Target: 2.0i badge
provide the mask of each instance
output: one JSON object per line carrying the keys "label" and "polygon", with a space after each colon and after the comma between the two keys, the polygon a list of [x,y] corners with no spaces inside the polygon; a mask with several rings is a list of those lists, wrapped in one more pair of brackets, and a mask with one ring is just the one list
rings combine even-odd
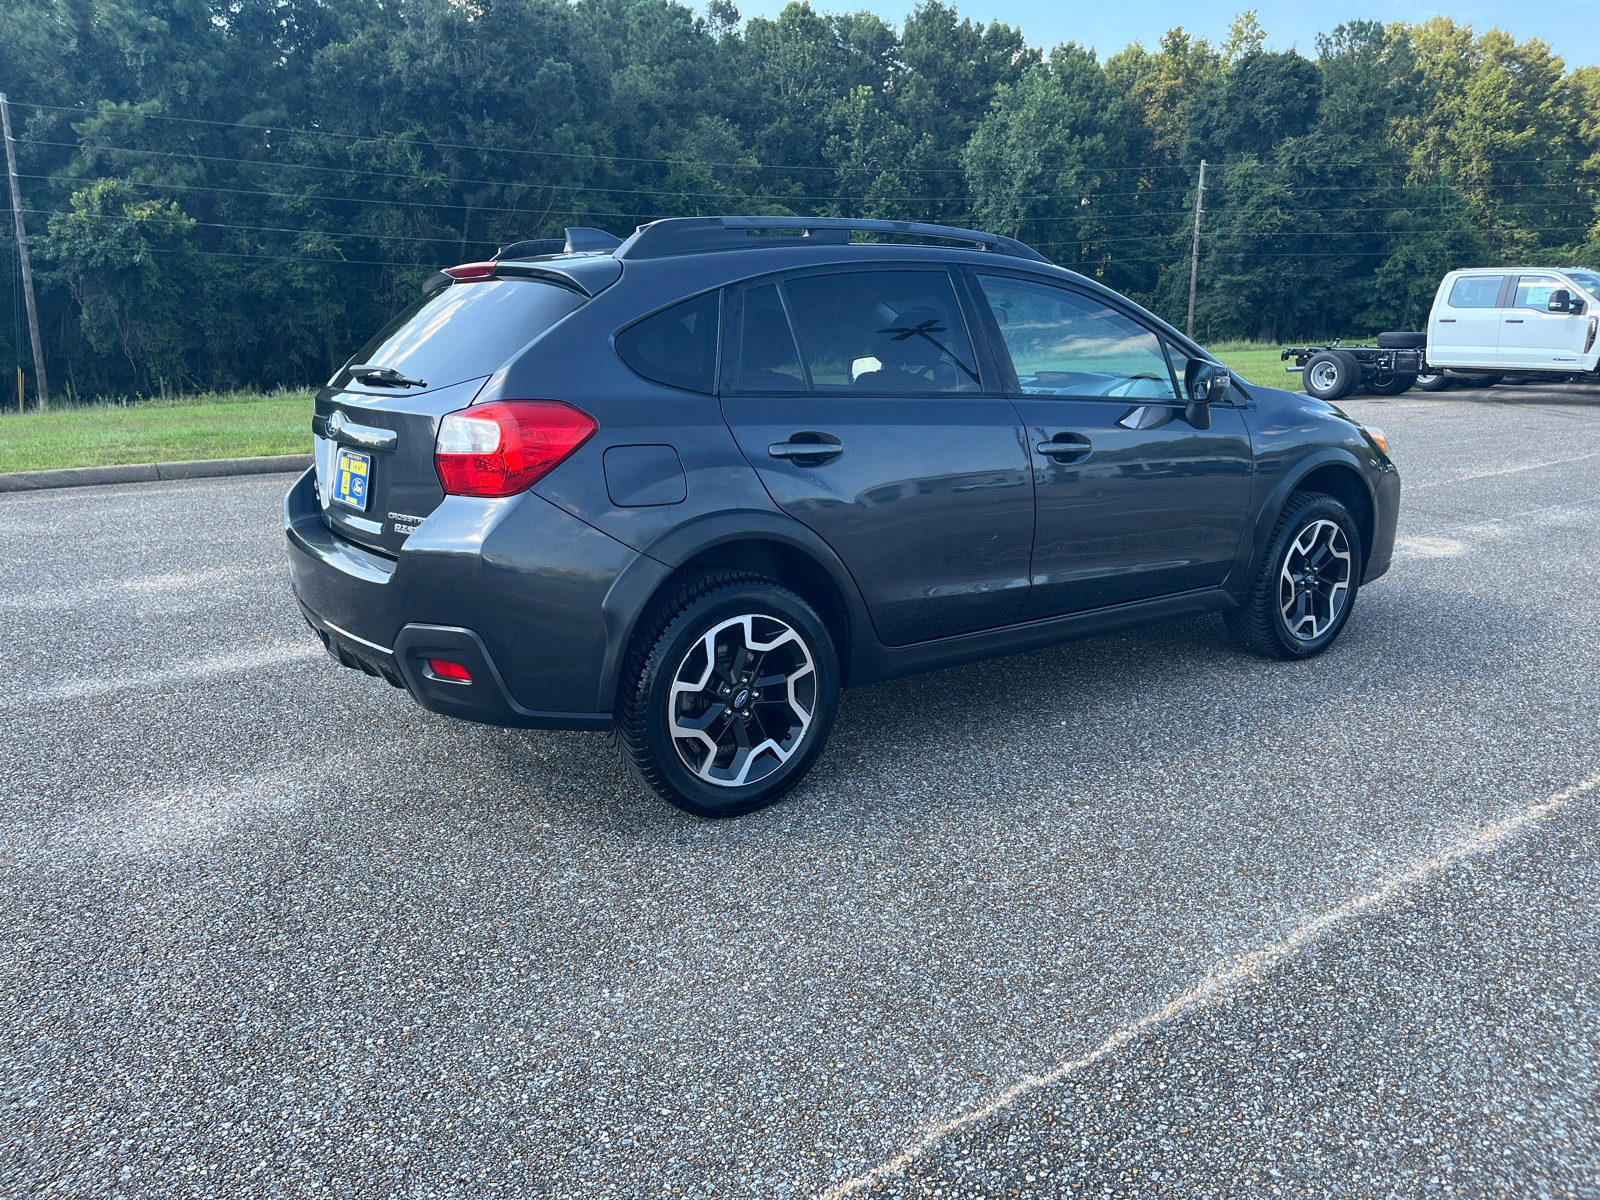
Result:
{"label": "2.0i badge", "polygon": [[392,529],[394,533],[404,536],[412,534],[425,518],[417,516],[393,512],[389,512],[387,515],[392,524]]}

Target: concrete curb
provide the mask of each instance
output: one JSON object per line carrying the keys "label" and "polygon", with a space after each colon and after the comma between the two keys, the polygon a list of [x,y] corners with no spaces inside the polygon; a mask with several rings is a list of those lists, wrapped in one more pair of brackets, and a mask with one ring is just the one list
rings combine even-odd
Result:
{"label": "concrete curb", "polygon": [[30,471],[0,474],[0,493],[87,486],[250,475],[303,471],[312,465],[313,455],[306,454],[105,466]]}

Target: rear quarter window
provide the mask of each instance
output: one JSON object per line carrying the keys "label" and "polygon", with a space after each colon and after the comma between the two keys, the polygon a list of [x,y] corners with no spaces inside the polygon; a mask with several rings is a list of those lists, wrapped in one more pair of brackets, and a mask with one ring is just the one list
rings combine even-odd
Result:
{"label": "rear quarter window", "polygon": [[1503,276],[1462,277],[1456,280],[1452,287],[1447,301],[1450,307],[1467,309],[1496,307]]}
{"label": "rear quarter window", "polygon": [[644,378],[678,388],[708,394],[714,393],[718,343],[720,293],[712,292],[680,303],[627,326],[616,335],[615,343],[618,353],[629,367]]}
{"label": "rear quarter window", "polygon": [[454,283],[428,295],[401,313],[349,361],[351,365],[390,367],[432,389],[492,374],[520,349],[584,303],[585,297],[570,289],[535,280],[509,279]]}

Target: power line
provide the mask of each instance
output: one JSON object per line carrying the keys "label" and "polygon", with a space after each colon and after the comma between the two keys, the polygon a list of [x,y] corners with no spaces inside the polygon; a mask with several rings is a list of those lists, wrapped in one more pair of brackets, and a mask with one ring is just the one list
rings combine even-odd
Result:
{"label": "power line", "polygon": [[[874,169],[795,164],[725,162],[570,151],[539,150],[424,139],[389,133],[373,135],[242,122],[233,122],[142,112],[121,108],[89,109],[12,101],[14,106],[76,114],[82,118],[120,116],[126,118],[243,129],[296,136],[320,137],[389,145],[468,150],[492,154],[563,158],[590,161],[670,165],[692,165],[741,169],[833,172]],[[1324,168],[1350,166],[1377,168],[1416,169],[1420,164],[1411,160],[1373,161],[1365,158],[1319,162],[1263,163],[1301,168]],[[1130,172],[1161,170],[1187,172],[1192,168],[1185,163],[1083,165],[1080,170]],[[1567,164],[1585,161],[1583,156],[1488,160],[1489,165]],[[963,168],[928,168],[907,169],[914,174],[971,174]],[[1005,169],[985,173],[1006,174]]]}

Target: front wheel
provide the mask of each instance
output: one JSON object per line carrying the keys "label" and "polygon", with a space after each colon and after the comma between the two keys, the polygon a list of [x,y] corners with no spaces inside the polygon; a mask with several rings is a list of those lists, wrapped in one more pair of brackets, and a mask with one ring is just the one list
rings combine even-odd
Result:
{"label": "front wheel", "polygon": [[815,761],[830,733],[838,703],[839,669],[833,642],[818,615],[801,597],[774,581],[740,572],[720,572],[685,581],[662,599],[641,625],[620,681],[614,735],[621,759],[635,779],[673,804],[696,815],[719,817],[746,813],[770,804],[796,785]]}
{"label": "front wheel", "polygon": [[1363,555],[1359,530],[1347,507],[1330,495],[1299,491],[1290,497],[1270,539],[1256,582],[1240,608],[1223,614],[1228,630],[1243,647],[1263,656],[1284,659],[1303,659],[1319,654],[1331,645],[1347,621],[1356,598]]}
{"label": "front wheel", "polygon": [[1362,366],[1353,354],[1340,350],[1325,350],[1312,355],[1303,367],[1303,386],[1308,394],[1325,401],[1335,401],[1349,394],[1362,382]]}

